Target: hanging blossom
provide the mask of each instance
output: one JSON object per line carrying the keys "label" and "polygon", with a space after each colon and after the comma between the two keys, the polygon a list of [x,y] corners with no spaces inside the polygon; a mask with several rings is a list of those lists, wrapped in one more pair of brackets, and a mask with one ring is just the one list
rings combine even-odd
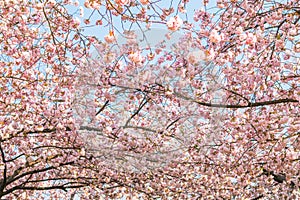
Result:
{"label": "hanging blossom", "polygon": [[171,17],[170,19],[167,23],[167,25],[168,29],[172,31],[176,31],[181,27],[183,23],[182,19],[178,16],[174,16],[176,17]]}
{"label": "hanging blossom", "polygon": [[105,41],[108,43],[113,43],[115,41],[115,37],[113,31],[110,31],[109,34],[104,37]]}
{"label": "hanging blossom", "polygon": [[129,60],[135,63],[139,63],[143,61],[143,58],[141,54],[139,53],[141,52],[134,52],[133,54],[133,52],[128,55]]}
{"label": "hanging blossom", "polygon": [[212,30],[210,34],[209,38],[211,42],[217,43],[221,41],[221,37],[217,30]]}

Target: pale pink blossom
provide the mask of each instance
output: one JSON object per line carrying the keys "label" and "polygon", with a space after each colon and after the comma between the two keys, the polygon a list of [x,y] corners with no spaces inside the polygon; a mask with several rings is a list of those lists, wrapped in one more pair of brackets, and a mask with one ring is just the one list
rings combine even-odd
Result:
{"label": "pale pink blossom", "polygon": [[146,5],[149,4],[149,0],[140,0],[140,2],[142,5]]}
{"label": "pale pink blossom", "polygon": [[146,24],[146,28],[149,29],[151,28],[152,23],[149,22]]}
{"label": "pale pink blossom", "polygon": [[25,124],[26,123],[30,125],[33,125],[35,123],[31,120],[25,120]]}
{"label": "pale pink blossom", "polygon": [[130,1],[128,0],[116,0],[115,2],[120,5],[123,6],[129,4]]}
{"label": "pale pink blossom", "polygon": [[214,43],[217,43],[221,41],[221,37],[217,30],[212,30],[209,37],[209,40]]}
{"label": "pale pink blossom", "polygon": [[50,0],[46,3],[51,7],[53,7],[56,3],[56,1],[54,0]]}
{"label": "pale pink blossom", "polygon": [[36,128],[37,131],[43,131],[44,130],[44,126],[40,125],[39,124]]}
{"label": "pale pink blossom", "polygon": [[37,3],[36,5],[36,9],[39,10],[41,10],[43,7],[43,3]]}
{"label": "pale pink blossom", "polygon": [[223,3],[219,2],[217,4],[218,8],[222,8],[221,9],[225,7],[225,5]]}
{"label": "pale pink blossom", "polygon": [[90,4],[89,0],[87,0],[84,2],[84,6],[87,8],[91,8],[91,4]]}
{"label": "pale pink blossom", "polygon": [[173,93],[172,89],[168,89],[165,93],[168,97],[169,96],[173,94]]}
{"label": "pale pink blossom", "polygon": [[258,41],[257,40],[256,36],[252,33],[248,33],[247,36],[246,40],[246,44],[251,45],[249,44],[254,44]]}
{"label": "pale pink blossom", "polygon": [[103,58],[103,61],[106,63],[111,63],[115,58],[115,54],[108,52],[110,53],[105,54]]}
{"label": "pale pink blossom", "polygon": [[208,50],[207,50],[204,52],[206,56],[205,59],[205,61],[210,61],[214,59],[215,55],[215,51],[212,49]]}
{"label": "pale pink blossom", "polygon": [[165,37],[169,40],[171,39],[171,35],[172,34],[168,33],[164,35],[166,36]]}
{"label": "pale pink blossom", "polygon": [[289,30],[289,32],[288,32],[290,36],[296,36],[298,33],[298,31],[296,27],[295,26],[294,24]]}
{"label": "pale pink blossom", "polygon": [[296,43],[296,45],[294,46],[294,50],[297,54],[298,53],[300,52],[300,43]]}
{"label": "pale pink blossom", "polygon": [[238,27],[235,29],[235,33],[239,35],[243,33],[244,32],[242,27],[238,26],[240,27]]}
{"label": "pale pink blossom", "polygon": [[113,131],[112,127],[108,126],[107,128],[106,126],[106,131],[110,133]]}
{"label": "pale pink blossom", "polygon": [[115,37],[113,32],[111,30],[110,33],[108,35],[104,36],[105,41],[108,43],[113,43],[115,41]]}
{"label": "pale pink blossom", "polygon": [[240,41],[244,41],[247,37],[248,36],[244,33],[243,33],[239,35],[239,39]]}
{"label": "pale pink blossom", "polygon": [[30,61],[31,57],[30,53],[28,52],[22,52],[22,58],[26,60],[26,61]]}
{"label": "pale pink blossom", "polygon": [[135,53],[130,53],[128,56],[129,60],[135,63],[137,63],[141,62],[143,58],[142,57],[140,53],[141,52],[133,52]]}
{"label": "pale pink blossom", "polygon": [[83,17],[84,15],[84,10],[82,6],[79,7],[80,17]]}
{"label": "pale pink blossom", "polygon": [[154,59],[155,55],[154,53],[150,52],[151,53],[147,54],[147,58],[149,61]]}
{"label": "pale pink blossom", "polygon": [[80,19],[76,17],[73,19],[73,28],[77,28],[80,24]]}
{"label": "pale pink blossom", "polygon": [[58,129],[65,129],[64,125],[62,123],[58,123],[56,127]]}
{"label": "pale pink blossom", "polygon": [[170,19],[167,23],[167,25],[168,29],[172,31],[176,31],[181,27],[183,23],[182,19],[178,16],[174,16],[176,17],[171,17]]}
{"label": "pale pink blossom", "polygon": [[200,61],[205,59],[205,55],[203,51],[192,51],[194,52],[190,52],[187,56],[187,58],[188,62],[192,64],[193,65],[194,65],[200,62]]}
{"label": "pale pink blossom", "polygon": [[81,156],[85,156],[86,154],[86,152],[84,148],[81,148],[80,150],[80,154]]}
{"label": "pale pink blossom", "polygon": [[185,8],[184,9],[184,4],[180,4],[178,8],[178,11],[182,13],[186,13],[187,12]]}
{"label": "pale pink blossom", "polygon": [[75,0],[73,4],[73,5],[77,7],[79,5],[79,1],[77,0]]}

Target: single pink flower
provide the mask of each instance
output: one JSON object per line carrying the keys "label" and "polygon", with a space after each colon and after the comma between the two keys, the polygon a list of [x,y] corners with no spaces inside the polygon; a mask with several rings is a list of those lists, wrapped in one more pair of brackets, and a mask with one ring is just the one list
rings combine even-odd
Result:
{"label": "single pink flower", "polygon": [[167,22],[167,26],[169,30],[173,31],[177,31],[181,26],[183,23],[182,19],[178,16],[174,16],[176,17],[171,17],[169,21]]}
{"label": "single pink flower", "polygon": [[221,37],[219,33],[218,34],[217,30],[212,30],[209,37],[209,40],[214,43],[218,43],[221,39]]}
{"label": "single pink flower", "polygon": [[135,63],[140,63],[142,61],[142,57],[140,53],[138,52],[134,52],[133,54],[133,52],[128,55],[129,60]]}
{"label": "single pink flower", "polygon": [[248,33],[247,36],[246,40],[246,44],[251,45],[251,44],[255,44],[257,41],[257,40],[256,36],[252,33]]}
{"label": "single pink flower", "polygon": [[115,41],[115,37],[113,31],[110,31],[108,35],[104,36],[104,38],[107,43],[111,43]]}

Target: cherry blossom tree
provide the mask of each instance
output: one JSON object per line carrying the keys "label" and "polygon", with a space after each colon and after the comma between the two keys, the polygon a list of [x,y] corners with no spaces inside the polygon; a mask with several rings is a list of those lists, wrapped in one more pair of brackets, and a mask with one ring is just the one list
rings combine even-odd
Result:
{"label": "cherry blossom tree", "polygon": [[[124,199],[295,199],[300,198],[300,148],[299,131],[300,125],[299,52],[300,6],[298,1],[236,0],[226,0],[196,2],[185,0],[163,2],[148,0],[87,0],[83,2],[71,1],[22,1],[0,0],[1,32],[1,90],[0,197],[14,199],[33,199],[45,197],[71,199]],[[156,39],[155,45],[149,38],[155,28],[167,34]],[[177,40],[172,39],[176,32],[182,36]],[[72,14],[70,7],[77,10]]]}
{"label": "cherry blossom tree", "polygon": [[[1,108],[0,121],[0,199],[16,199],[41,198],[36,191],[41,191],[40,195],[43,195],[43,191],[49,191],[44,193],[54,198],[59,196],[55,190],[62,190],[67,192],[69,188],[78,188],[87,185],[90,177],[78,174],[83,170],[79,166],[82,153],[82,145],[73,122],[71,109],[72,67],[79,63],[80,59],[88,48],[88,44],[83,44],[84,40],[79,31],[79,22],[66,9],[64,2],[46,1],[42,2],[32,1],[4,1],[0,2],[0,43],[1,53],[0,64],[1,76],[0,81],[1,87],[0,104]],[[63,193],[64,198],[68,193]]]}

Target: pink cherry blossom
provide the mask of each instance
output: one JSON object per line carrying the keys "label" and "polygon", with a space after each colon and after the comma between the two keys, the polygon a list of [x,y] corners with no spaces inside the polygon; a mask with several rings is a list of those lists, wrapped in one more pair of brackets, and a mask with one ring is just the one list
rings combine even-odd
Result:
{"label": "pink cherry blossom", "polygon": [[[299,189],[300,147],[299,135],[300,123],[300,81],[299,0],[271,1],[264,0],[250,1],[224,0],[199,2],[186,0],[163,1],[145,0],[86,0],[81,2],[69,0],[53,0],[36,2],[24,0],[0,0],[0,175],[0,199],[96,199],[300,199]],[[161,33],[168,38],[164,42],[158,37]]]}
{"label": "pink cherry blossom", "polygon": [[256,36],[251,33],[250,33],[247,35],[246,44],[255,44],[257,41]]}
{"label": "pink cherry blossom", "polygon": [[140,53],[141,52],[133,52],[135,53],[130,53],[128,56],[128,57],[131,61],[135,63],[139,63],[142,62],[143,58]]}
{"label": "pink cherry blossom", "polygon": [[113,32],[111,30],[108,35],[104,36],[104,38],[107,43],[112,43],[116,41],[114,40],[116,40]]}
{"label": "pink cherry blossom", "polygon": [[140,0],[140,2],[142,5],[146,5],[149,4],[149,0]]}
{"label": "pink cherry blossom", "polygon": [[131,1],[127,0],[116,0],[115,2],[120,5],[122,6],[125,5],[126,5]]}
{"label": "pink cherry blossom", "polygon": [[174,16],[176,17],[171,17],[167,23],[167,25],[168,29],[172,31],[176,31],[181,27],[183,23],[182,19],[178,16]]}
{"label": "pink cherry blossom", "polygon": [[217,30],[212,30],[210,33],[210,34],[209,38],[211,42],[218,43],[221,39],[221,37]]}

